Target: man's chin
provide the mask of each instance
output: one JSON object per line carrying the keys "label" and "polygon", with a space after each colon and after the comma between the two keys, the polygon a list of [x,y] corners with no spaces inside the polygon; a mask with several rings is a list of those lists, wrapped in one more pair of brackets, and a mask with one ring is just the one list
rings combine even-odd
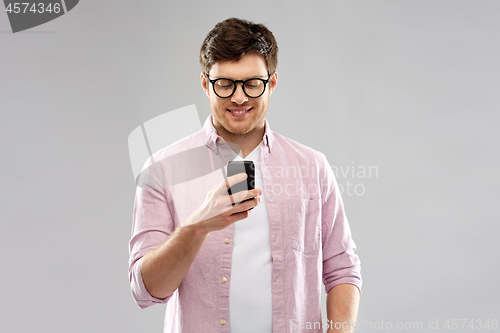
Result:
{"label": "man's chin", "polygon": [[243,135],[247,134],[252,130],[250,129],[242,129],[226,128],[227,129],[225,130],[234,135]]}
{"label": "man's chin", "polygon": [[239,135],[246,134],[251,131],[252,127],[253,127],[250,120],[249,122],[248,119],[245,121],[234,122],[234,120],[229,118],[228,120],[226,117],[224,125],[223,126],[226,130],[227,131],[232,134]]}

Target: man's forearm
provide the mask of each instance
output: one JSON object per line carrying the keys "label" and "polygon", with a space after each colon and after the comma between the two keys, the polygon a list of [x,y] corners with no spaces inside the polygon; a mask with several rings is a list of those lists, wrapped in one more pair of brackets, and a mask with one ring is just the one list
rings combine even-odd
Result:
{"label": "man's forearm", "polygon": [[192,263],[202,246],[208,234],[200,231],[200,229],[193,226],[178,227],[167,240],[162,245],[146,254],[142,260],[141,267],[141,273],[143,281],[148,292],[153,296],[157,298],[165,298],[171,295],[178,287],[184,278]]}
{"label": "man's forearm", "polygon": [[[162,299],[171,295],[178,287],[184,278],[210,232],[224,229],[236,222],[246,218],[251,214],[250,208],[256,207],[260,202],[261,189],[257,188],[247,191],[241,191],[228,197],[228,188],[242,181],[248,177],[244,172],[227,178],[217,186],[210,190],[203,204],[178,227],[163,244],[147,253],[143,258],[141,264],[141,273],[144,284],[150,295]],[[235,205],[229,205],[229,197],[233,202],[248,199],[252,199]]]}
{"label": "man's forearm", "polygon": [[354,324],[357,319],[360,295],[359,289],[354,284],[339,284],[331,289],[328,293],[327,298],[327,314],[329,326],[328,333],[338,332],[349,333],[354,331]]}

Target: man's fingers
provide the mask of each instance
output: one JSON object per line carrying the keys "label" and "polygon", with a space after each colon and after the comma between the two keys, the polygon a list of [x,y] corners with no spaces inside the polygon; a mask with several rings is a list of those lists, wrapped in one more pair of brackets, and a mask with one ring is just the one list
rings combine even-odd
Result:
{"label": "man's fingers", "polygon": [[247,179],[248,175],[245,173],[241,173],[228,177],[224,180],[225,184],[225,189],[226,191],[231,187],[236,184],[241,182]]}
{"label": "man's fingers", "polygon": [[258,197],[256,198],[254,198],[248,201],[242,202],[234,206],[233,207],[231,210],[231,215],[249,210],[251,208],[255,207],[260,204],[261,199]]}
{"label": "man's fingers", "polygon": [[220,182],[219,193],[220,194],[226,198],[231,204],[235,202],[234,201],[233,197],[229,196],[228,189],[236,184],[240,183],[244,181],[246,182],[247,177],[249,176],[245,173],[241,173],[228,177],[221,183]]}
{"label": "man's fingers", "polygon": [[235,193],[232,194],[232,199],[234,203],[237,203],[249,198],[253,198],[259,196],[262,192],[259,188],[255,188],[257,189],[254,189],[246,191],[242,191]]}
{"label": "man's fingers", "polygon": [[[249,176],[245,173],[241,173],[228,177],[219,184],[218,193],[216,196],[216,204],[213,206],[217,215],[231,210],[230,214],[234,214],[234,204],[239,204],[243,200],[256,197],[262,194],[262,190],[257,188],[257,189],[239,191],[230,195],[229,196],[228,189],[238,183],[245,181]],[[241,212],[245,209],[240,209]]]}

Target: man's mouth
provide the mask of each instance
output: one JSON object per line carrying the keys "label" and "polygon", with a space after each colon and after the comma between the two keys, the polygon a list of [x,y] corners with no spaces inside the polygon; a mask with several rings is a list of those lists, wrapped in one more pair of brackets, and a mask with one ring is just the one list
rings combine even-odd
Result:
{"label": "man's mouth", "polygon": [[249,107],[247,108],[234,108],[226,109],[230,112],[234,114],[244,114],[244,113],[249,111],[253,108]]}

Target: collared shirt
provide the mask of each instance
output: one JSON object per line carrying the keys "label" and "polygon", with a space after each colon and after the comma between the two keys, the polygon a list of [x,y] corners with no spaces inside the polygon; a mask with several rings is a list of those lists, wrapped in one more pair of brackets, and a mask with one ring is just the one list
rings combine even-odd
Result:
{"label": "collared shirt", "polygon": [[[272,131],[266,119],[264,138],[259,147],[263,187],[269,219],[269,233],[272,262],[272,324],[274,333],[292,332],[293,323],[321,322],[321,288],[323,284],[327,292],[336,285],[344,283],[354,284],[361,290],[360,260],[354,252],[356,247],[352,237],[339,190],[332,170],[323,154]],[[145,166],[138,182],[134,210],[134,220],[130,244],[130,256],[129,275],[133,297],[141,308],[160,303],[167,303],[164,332],[229,332],[229,302],[234,225],[221,230],[210,233],[179,287],[172,295],[164,299],[155,298],[146,291],[140,270],[141,260],[146,253],[162,244],[177,227],[202,204],[209,191],[224,180],[227,161],[233,160],[236,155],[216,132],[210,114],[201,130],[155,153]]]}

